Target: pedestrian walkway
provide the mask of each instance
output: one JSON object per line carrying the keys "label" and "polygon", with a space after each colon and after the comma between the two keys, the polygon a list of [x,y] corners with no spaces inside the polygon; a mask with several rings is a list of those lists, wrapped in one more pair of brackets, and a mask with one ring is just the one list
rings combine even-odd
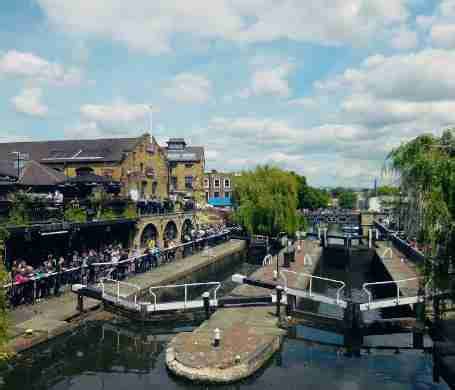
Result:
{"label": "pedestrian walkway", "polygon": [[[10,312],[11,323],[10,332],[12,339],[9,344],[10,348],[16,351],[21,351],[64,332],[76,325],[69,321],[79,314],[76,309],[76,295],[68,291],[57,297],[51,298],[33,305],[21,306]],[[128,277],[125,281],[136,285],[145,290],[152,286],[172,283],[187,276],[212,263],[231,254],[240,252],[245,249],[245,241],[232,240],[212,248],[207,252],[202,252],[153,269],[149,272]],[[86,298],[84,302],[84,308],[87,313],[99,307],[99,301]],[[33,330],[33,335],[27,335],[26,330]]]}

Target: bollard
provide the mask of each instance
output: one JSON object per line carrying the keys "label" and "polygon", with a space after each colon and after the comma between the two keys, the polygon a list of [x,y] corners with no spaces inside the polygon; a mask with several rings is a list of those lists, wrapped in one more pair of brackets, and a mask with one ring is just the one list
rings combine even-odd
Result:
{"label": "bollard", "polygon": [[275,269],[273,272],[273,279],[275,282],[278,278],[278,273]]}
{"label": "bollard", "polygon": [[412,332],[413,348],[416,349],[423,349],[424,347],[423,330],[419,327],[417,326],[413,328]]}
{"label": "bollard", "polygon": [[213,346],[215,347],[219,347],[220,345],[221,333],[219,328],[215,328],[214,331],[214,341]]}
{"label": "bollard", "polygon": [[433,354],[433,382],[435,383],[439,383],[440,381],[440,362],[438,358],[437,353],[435,346],[434,345],[432,350]]}
{"label": "bollard", "polygon": [[146,319],[147,315],[147,303],[143,302],[141,302],[140,305],[140,311],[141,319],[144,320]]}
{"label": "bollard", "polygon": [[281,315],[281,302],[283,290],[283,287],[279,286],[277,286],[276,289],[276,315],[279,319]]}
{"label": "bollard", "polygon": [[369,229],[368,232],[368,248],[370,248],[371,250],[372,246],[372,238],[373,240],[372,233],[372,229]]}
{"label": "bollard", "polygon": [[289,268],[290,266],[290,261],[289,254],[286,250],[284,253],[283,251],[283,267],[285,268]]}
{"label": "bollard", "polygon": [[77,309],[81,314],[84,310],[84,299],[82,294],[78,294],[77,299]]}
{"label": "bollard", "polygon": [[204,292],[202,296],[203,297],[203,301],[205,314],[206,319],[209,319],[210,315],[210,293],[208,292]]}
{"label": "bollard", "polygon": [[295,307],[295,303],[296,297],[291,295],[287,295],[286,308],[286,316],[291,316],[293,312]]}

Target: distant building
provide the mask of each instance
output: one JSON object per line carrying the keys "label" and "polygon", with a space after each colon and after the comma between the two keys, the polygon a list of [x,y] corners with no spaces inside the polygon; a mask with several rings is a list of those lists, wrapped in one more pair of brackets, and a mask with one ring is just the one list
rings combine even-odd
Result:
{"label": "distant building", "polygon": [[70,177],[81,176],[85,174],[93,174],[110,178],[121,183],[121,191],[124,196],[130,196],[139,198],[148,197],[164,198],[168,196],[168,174],[166,153],[148,133],[138,137],[130,138],[42,141],[34,142],[0,143],[0,159],[14,162],[19,151],[22,155],[26,155],[29,160],[33,160],[40,164],[50,167]]}
{"label": "distant building", "polygon": [[213,205],[226,205],[231,203],[232,196],[233,190],[233,178],[235,174],[231,173],[224,173],[214,170],[205,173],[204,177],[204,181],[205,201],[210,204],[213,203]]}
{"label": "distant building", "polygon": [[176,196],[183,196],[194,197],[198,202],[202,202],[204,198],[203,185],[205,162],[204,148],[201,146],[188,146],[186,142],[183,138],[170,138],[167,142],[167,147],[164,148],[169,166],[169,194]]}

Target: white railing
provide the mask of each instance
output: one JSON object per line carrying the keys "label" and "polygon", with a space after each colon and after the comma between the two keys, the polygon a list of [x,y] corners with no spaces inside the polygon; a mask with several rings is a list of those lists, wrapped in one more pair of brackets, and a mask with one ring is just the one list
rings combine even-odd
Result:
{"label": "white railing", "polygon": [[271,254],[267,254],[264,258],[262,264],[264,266],[271,265],[273,261],[273,258]]}
{"label": "white railing", "polygon": [[120,291],[120,287],[123,286],[131,288],[136,291],[133,296],[134,304],[138,303],[137,302],[137,296],[141,289],[140,287],[134,284],[124,282],[107,278],[102,278],[99,282],[101,286],[102,292],[102,296],[104,299],[105,295],[109,295],[110,294],[106,294],[106,282],[116,285],[115,295],[114,297],[116,298],[117,302],[122,298],[126,298],[129,296],[121,296]]}
{"label": "white railing", "polygon": [[[304,273],[298,273],[294,271],[286,270],[280,270],[280,275],[285,283],[285,292],[288,288],[288,281],[284,273],[294,274],[298,277],[305,277],[309,278],[308,295],[310,298],[314,295],[313,290],[313,279],[321,280],[340,285],[341,286],[337,289],[336,298],[336,303],[339,304],[342,302],[341,296],[342,292],[346,286],[345,282],[337,280],[322,277]],[[303,290],[303,289],[297,287],[293,289],[298,289]]]}
{"label": "white railing", "polygon": [[[393,300],[396,305],[400,305],[400,299],[405,304],[409,301],[404,297],[400,297],[401,290],[400,289],[400,284],[412,281],[418,281],[423,279],[419,277],[410,278],[394,281],[390,281],[374,282],[364,283],[362,287],[363,291],[367,294],[368,298],[368,307],[374,303],[373,295],[372,291],[367,288],[371,286],[388,285],[396,285],[396,298],[393,298]],[[418,293],[415,295],[418,296]]]}
{"label": "white railing", "polygon": [[217,298],[217,292],[221,286],[221,282],[206,282],[204,283],[192,283],[188,284],[170,285],[154,286],[149,288],[149,292],[153,297],[153,301],[154,311],[157,307],[157,296],[154,292],[154,290],[163,289],[176,288],[174,289],[180,288],[184,288],[184,308],[185,310],[189,301],[188,298],[188,287],[205,286],[217,286],[213,291],[214,299],[216,302]]}

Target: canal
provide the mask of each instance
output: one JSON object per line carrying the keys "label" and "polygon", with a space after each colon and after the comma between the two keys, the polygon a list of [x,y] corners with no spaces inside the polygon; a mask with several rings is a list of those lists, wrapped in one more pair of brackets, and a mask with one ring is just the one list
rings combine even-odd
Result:
{"label": "canal", "polygon": [[[193,330],[190,326],[184,328],[140,326],[119,317],[107,320],[88,321],[75,330],[28,351],[0,371],[0,390],[75,390],[192,389],[218,388],[223,389],[343,389],[355,390],[360,389],[449,389],[444,383],[436,384],[432,382],[432,363],[431,354],[413,350],[400,350],[399,354],[393,349],[362,349],[360,357],[347,357],[343,352],[343,337],[338,334],[307,327],[294,328],[291,337],[286,338],[281,351],[273,356],[267,365],[252,377],[236,384],[225,386],[210,386],[191,383],[170,374],[165,366],[165,350],[168,340],[177,332]],[[374,258],[369,251],[362,250],[353,252],[347,266],[342,252],[325,252],[317,269],[318,275],[346,281],[353,299],[362,299],[361,286],[364,281],[375,280]],[[251,262],[238,266],[231,273],[251,274],[258,267]],[[339,315],[334,307],[322,304],[312,308],[318,312]],[[220,292],[227,295],[234,286],[229,281],[229,275],[219,275],[225,280]],[[398,313],[376,312],[372,314],[375,318],[409,314],[406,312]],[[334,293],[329,287],[320,285],[321,290]]]}

